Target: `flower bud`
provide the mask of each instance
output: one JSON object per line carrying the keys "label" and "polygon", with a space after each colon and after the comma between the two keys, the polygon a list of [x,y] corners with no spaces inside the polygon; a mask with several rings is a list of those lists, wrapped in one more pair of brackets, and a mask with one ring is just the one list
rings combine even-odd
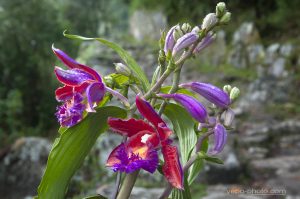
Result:
{"label": "flower bud", "polygon": [[173,99],[177,102],[181,104],[190,114],[193,118],[202,123],[205,123],[207,119],[207,112],[204,106],[198,101],[192,97],[182,94],[158,94],[158,96],[165,98]]}
{"label": "flower bud", "polygon": [[214,34],[210,32],[211,33],[208,33],[206,37],[203,38],[201,42],[199,42],[193,52],[195,54],[200,52],[204,49],[211,44],[212,44],[215,39],[215,35]]}
{"label": "flower bud", "polygon": [[200,28],[197,26],[196,26],[190,31],[196,33],[197,35],[200,31]]}
{"label": "flower bud", "polygon": [[130,76],[131,75],[131,71],[127,66],[122,63],[114,63],[114,64],[116,68],[117,73],[127,76]]}
{"label": "flower bud", "polygon": [[229,12],[227,12],[221,17],[220,22],[221,24],[225,24],[229,23],[229,22],[231,19],[231,13]]}
{"label": "flower bud", "polygon": [[173,37],[175,40],[176,41],[177,40],[184,35],[184,31],[183,33],[179,25],[176,25],[176,26],[173,33]]}
{"label": "flower bud", "polygon": [[198,82],[192,82],[190,83],[181,84],[180,87],[182,87],[190,89],[199,94],[205,98],[209,101],[217,106],[222,108],[226,108],[229,106],[230,102],[229,95],[219,88],[211,84]]}
{"label": "flower bud", "polygon": [[232,125],[235,115],[235,114],[232,109],[227,109],[224,113],[224,125],[229,127],[230,126]]}
{"label": "flower bud", "polygon": [[216,7],[216,13],[217,17],[222,17],[226,12],[226,4],[223,2],[219,2]]}
{"label": "flower bud", "polygon": [[174,33],[175,30],[178,25],[174,26],[168,31],[168,32],[165,39],[164,50],[166,55],[169,52],[167,51],[172,51],[175,44]]}
{"label": "flower bud", "polygon": [[189,23],[185,23],[181,26],[181,30],[185,33],[190,32],[192,28],[190,24]]}
{"label": "flower bud", "polygon": [[233,100],[237,99],[239,97],[240,91],[237,87],[236,87],[232,88],[232,89],[230,93],[230,99]]}
{"label": "flower bud", "polygon": [[223,91],[224,91],[228,94],[230,94],[232,87],[230,85],[226,85],[223,87]]}
{"label": "flower bud", "polygon": [[199,37],[198,35],[192,32],[191,32],[189,33],[188,33],[178,39],[173,49],[172,55],[174,56],[176,53],[183,49],[188,47],[197,41]]}
{"label": "flower bud", "polygon": [[223,149],[226,143],[227,139],[227,133],[225,128],[222,124],[218,123],[214,128],[214,147],[209,153],[213,155],[220,153]]}
{"label": "flower bud", "polygon": [[218,23],[218,19],[215,13],[211,13],[207,15],[206,16],[203,20],[203,22],[201,28],[204,29],[209,30]]}

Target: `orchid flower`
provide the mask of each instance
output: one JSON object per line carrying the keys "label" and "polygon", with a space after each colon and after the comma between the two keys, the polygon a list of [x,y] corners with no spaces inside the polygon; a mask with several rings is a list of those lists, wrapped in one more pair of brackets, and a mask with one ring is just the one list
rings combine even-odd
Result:
{"label": "orchid flower", "polygon": [[151,173],[155,172],[158,165],[158,156],[157,152],[161,147],[161,149],[165,162],[163,166],[163,174],[173,187],[180,189],[183,189],[183,174],[180,162],[177,148],[171,144],[169,137],[172,132],[167,126],[160,116],[157,114],[150,104],[141,97],[137,95],[136,100],[136,104],[139,111],[149,122],[149,123],[142,120],[137,120],[132,118],[128,120],[124,120],[117,118],[109,118],[108,123],[112,130],[129,138],[126,142],[122,143],[113,150],[109,156],[106,165],[116,171],[130,173],[139,169],[143,169]]}
{"label": "orchid flower", "polygon": [[[52,49],[55,54],[69,69],[65,70],[61,68],[56,66],[54,70],[57,78],[65,86],[57,88],[55,92],[57,101],[62,102],[64,104],[58,107],[56,115],[61,125],[64,126],[70,127],[76,124],[82,120],[84,109],[88,112],[95,112],[95,108],[99,102],[103,99],[106,91],[108,91],[119,98],[126,103],[128,103],[126,98],[120,94],[105,86],[100,75],[96,71],[90,67],[79,63],[70,57],[63,51],[52,46]],[[85,106],[84,101],[88,102]]]}

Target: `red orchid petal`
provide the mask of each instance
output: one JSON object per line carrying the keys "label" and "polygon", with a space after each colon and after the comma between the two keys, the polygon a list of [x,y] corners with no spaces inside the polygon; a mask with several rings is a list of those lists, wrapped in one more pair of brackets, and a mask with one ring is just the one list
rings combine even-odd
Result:
{"label": "red orchid petal", "polygon": [[171,145],[164,145],[166,146],[162,146],[162,152],[165,162],[162,169],[164,174],[164,175],[169,182],[172,186],[179,189],[183,189],[183,172],[179,159],[178,152],[176,147]]}
{"label": "red orchid petal", "polygon": [[150,122],[157,127],[159,123],[165,123],[162,119],[156,112],[150,104],[144,99],[138,95],[136,97],[136,105],[140,113]]}
{"label": "red orchid petal", "polygon": [[70,99],[73,95],[73,87],[65,85],[65,86],[57,88],[55,92],[55,94],[57,101],[64,101]]}
{"label": "red orchid petal", "polygon": [[99,103],[103,98],[105,94],[105,87],[103,83],[99,82],[96,82],[89,85],[86,90],[87,99],[88,103],[88,107],[87,111],[90,112],[95,112],[94,108],[94,104],[97,103]]}
{"label": "red orchid petal", "polygon": [[145,146],[154,147],[154,148],[158,146],[159,142],[159,139],[156,133],[151,132],[147,131],[140,131],[140,132],[130,137],[126,143],[127,143],[128,148],[129,148],[133,151],[139,150],[140,148]]}
{"label": "red orchid petal", "polygon": [[88,73],[94,77],[93,79],[98,81],[102,82],[102,80],[99,74],[93,69],[85,65],[79,63],[67,55],[66,53],[61,50],[54,47],[54,45],[52,45],[52,49],[56,56],[67,66],[72,69],[74,68],[81,69]]}
{"label": "red orchid petal", "polygon": [[106,166],[110,167],[116,164],[119,164],[120,163],[120,159],[116,156],[118,156],[118,151],[120,147],[121,147],[123,143],[119,145],[110,153],[110,154],[107,161]]}
{"label": "red orchid petal", "polygon": [[55,73],[57,77],[58,80],[64,84],[71,86],[78,86],[87,81],[93,81],[93,77],[88,73],[85,72],[85,71],[78,69],[65,70],[59,67],[55,67]]}
{"label": "red orchid petal", "polygon": [[124,120],[117,118],[109,118],[108,121],[109,126],[113,129],[112,130],[122,135],[124,135],[130,137],[133,135],[137,134],[138,132],[143,131],[155,132],[154,128],[147,123],[142,120],[137,120],[133,118],[132,118],[128,120]]}
{"label": "red orchid petal", "polygon": [[171,129],[167,127],[165,123],[160,123],[157,128],[158,133],[161,141],[162,141],[162,145],[164,143],[163,141],[167,140],[172,133],[173,133]]}

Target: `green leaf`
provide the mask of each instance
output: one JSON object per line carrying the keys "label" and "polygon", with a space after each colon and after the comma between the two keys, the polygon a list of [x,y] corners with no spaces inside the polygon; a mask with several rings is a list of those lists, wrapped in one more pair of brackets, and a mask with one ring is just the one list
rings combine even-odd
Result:
{"label": "green leaf", "polygon": [[82,199],[107,199],[107,198],[101,195],[94,195],[96,196],[91,196],[85,197]]}
{"label": "green leaf", "polygon": [[[188,180],[190,186],[197,177],[200,172],[203,168],[204,167],[204,163],[203,159],[198,158],[195,162],[191,167],[189,170],[190,171],[189,173]],[[206,140],[203,140],[201,148],[201,151],[207,152],[208,148],[208,139],[204,139]],[[195,153],[195,151],[192,152]]]}
{"label": "green leaf", "polygon": [[89,38],[76,35],[66,34],[64,31],[64,36],[71,39],[76,39],[88,41],[92,41],[95,40],[100,42],[110,48],[116,51],[121,58],[126,64],[133,72],[135,77],[140,81],[142,85],[144,90],[146,91],[149,89],[150,85],[149,81],[148,81],[147,77],[141,68],[132,57],[129,53],[122,48],[116,44],[112,42],[106,40],[102,38]]}
{"label": "green leaf", "polygon": [[124,118],[126,115],[126,111],[120,108],[111,106],[109,107],[102,107],[98,109],[96,113],[92,113],[90,114],[78,124],[73,127],[69,128],[61,133],[59,138],[55,140],[48,158],[47,166],[43,177],[38,189],[38,194],[37,198],[42,199],[63,199],[67,189],[69,181],[74,174],[80,167],[101,133],[105,132],[108,127],[107,122],[108,117],[117,117]]}
{"label": "green leaf", "polygon": [[189,199],[193,198],[191,196],[190,189],[186,176],[184,179],[184,190],[174,189],[172,190],[172,194],[171,198],[174,199]]}
{"label": "green leaf", "polygon": [[180,106],[175,104],[169,103],[166,107],[164,111],[164,114],[169,118],[173,125],[173,128],[179,140],[180,153],[182,157],[182,164],[184,164],[188,161],[191,150],[193,149],[197,141],[197,137],[195,132],[194,129],[194,120],[186,110]]}
{"label": "green leaf", "polygon": [[[196,94],[184,88],[180,88],[176,93],[179,93],[191,96],[197,98],[197,96],[195,95]],[[165,86],[161,88],[160,91],[162,93],[169,93],[169,90],[173,87],[171,86]]]}
{"label": "green leaf", "polygon": [[209,156],[205,153],[201,151],[201,152],[198,153],[198,157],[201,159],[203,159],[209,162],[215,163],[218,164],[224,164],[222,160],[216,157],[210,156]]}

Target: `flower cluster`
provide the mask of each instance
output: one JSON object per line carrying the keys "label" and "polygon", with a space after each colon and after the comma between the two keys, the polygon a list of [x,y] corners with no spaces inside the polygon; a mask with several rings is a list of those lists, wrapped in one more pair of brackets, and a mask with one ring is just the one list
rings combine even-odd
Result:
{"label": "flower cluster", "polygon": [[[52,47],[54,54],[69,68],[65,70],[59,67],[55,67],[56,78],[64,85],[55,91],[56,99],[63,104],[57,107],[56,115],[61,126],[72,127],[82,120],[85,112],[96,112],[96,107],[103,99],[107,92],[121,100],[129,116],[125,119],[109,117],[107,121],[109,128],[124,137],[123,142],[114,148],[107,160],[106,166],[117,172],[123,172],[127,174],[142,169],[151,173],[155,172],[160,165],[159,157],[160,151],[163,157],[162,172],[171,186],[164,193],[167,198],[172,188],[184,190],[184,174],[195,161],[199,152],[215,155],[221,153],[227,141],[227,130],[231,127],[234,117],[234,113],[231,108],[232,103],[236,100],[239,94],[239,89],[228,85],[221,89],[211,84],[197,81],[179,84],[181,68],[186,60],[198,54],[212,43],[216,37],[213,30],[216,26],[228,23],[231,15],[226,9],[225,4],[221,2],[217,5],[215,13],[208,14],[203,20],[201,25],[192,27],[187,23],[175,25],[161,38],[158,65],[150,85],[144,88],[140,86],[143,81],[139,76],[138,68],[131,57],[125,53],[121,48],[108,42],[112,48],[117,51],[127,65],[120,63],[116,64],[116,71],[123,81],[119,80],[119,84],[124,84],[118,89],[122,89],[127,97],[129,88],[135,93],[135,100],[131,106],[126,98],[117,91],[106,81],[107,85],[103,82],[101,76],[91,67],[78,63],[61,50]],[[192,159],[188,153],[189,158],[183,167],[180,161],[180,153],[170,136],[177,129],[170,129],[161,116],[164,112],[165,105],[171,102],[183,107],[191,115],[191,119],[198,128],[193,136],[196,144],[189,153],[195,153]],[[174,73],[172,88],[165,93],[161,86],[171,73]],[[201,151],[201,144],[204,139],[208,139],[211,134],[214,142],[208,151]],[[199,95],[211,105],[209,110],[199,99]],[[142,119],[136,119],[132,117],[138,109]],[[159,112],[155,110],[157,100],[161,102]],[[186,92],[178,92],[183,89]],[[117,194],[119,186],[117,186]]]}

